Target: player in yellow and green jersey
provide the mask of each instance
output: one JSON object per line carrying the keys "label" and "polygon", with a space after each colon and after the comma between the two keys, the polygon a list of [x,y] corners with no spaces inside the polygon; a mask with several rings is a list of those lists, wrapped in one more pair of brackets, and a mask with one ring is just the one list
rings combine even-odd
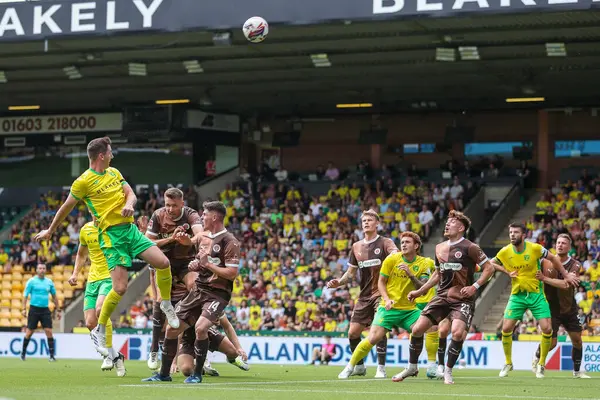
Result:
{"label": "player in yellow and green jersey", "polygon": [[541,265],[541,261],[545,258],[552,262],[554,268],[562,274],[571,285],[578,285],[578,280],[566,272],[559,258],[552,254],[540,244],[524,241],[526,234],[526,226],[520,223],[509,224],[509,235],[511,243],[500,250],[493,261],[496,270],[508,274],[511,278],[512,288],[508,303],[505,310],[502,331],[502,341],[506,363],[498,375],[505,378],[513,368],[512,361],[512,337],[517,321],[521,320],[525,311],[529,309],[538,323],[542,332],[540,359],[536,369],[536,378],[544,378],[546,357],[551,346],[552,335],[551,312],[540,281],[535,276]]}
{"label": "player in yellow and green jersey", "polygon": [[[84,298],[84,317],[87,328],[91,331],[97,326],[99,317],[105,298],[112,288],[112,282],[106,260],[100,247],[98,233],[98,228],[95,220],[86,224],[81,229],[79,235],[79,247],[77,253],[74,270],[72,275],[68,281],[70,285],[76,286],[78,277],[81,270],[87,259],[90,258],[91,264],[87,280]],[[112,323],[110,317],[106,324],[106,346],[109,352],[109,357],[104,357],[104,361],[101,367],[102,370],[111,370],[116,367],[117,375],[121,377],[126,375],[124,363],[124,356],[116,352],[112,346]]]}
{"label": "player in yellow and green jersey", "polygon": [[162,251],[149,239],[142,234],[133,222],[134,207],[137,201],[136,195],[118,170],[109,166],[113,156],[110,137],[92,139],[87,147],[90,168],[73,182],[69,196],[56,214],[49,228],[38,233],[35,237],[37,241],[50,239],[56,230],[79,201],[84,201],[92,215],[97,219],[98,225],[100,247],[106,258],[113,286],[107,295],[102,307],[97,326],[91,333],[99,353],[106,358],[110,355],[106,345],[106,325],[108,320],[126,291],[128,282],[128,272],[134,258],[139,257],[152,266],[156,271],[157,284],[162,299],[161,308],[165,313],[169,325],[175,328],[179,328],[179,320],[170,301],[170,292],[172,279],[169,261]]}
{"label": "player in yellow and green jersey", "polygon": [[422,286],[429,278],[434,268],[434,261],[429,258],[419,256],[418,251],[422,245],[420,237],[412,232],[402,232],[401,237],[401,252],[393,253],[385,259],[381,268],[378,284],[378,288],[381,295],[381,302],[376,313],[367,338],[362,340],[353,352],[350,362],[338,376],[339,379],[346,379],[350,377],[357,363],[365,358],[373,347],[378,343],[395,327],[410,331],[413,324],[419,319],[420,311],[414,303],[407,300],[408,293]]}

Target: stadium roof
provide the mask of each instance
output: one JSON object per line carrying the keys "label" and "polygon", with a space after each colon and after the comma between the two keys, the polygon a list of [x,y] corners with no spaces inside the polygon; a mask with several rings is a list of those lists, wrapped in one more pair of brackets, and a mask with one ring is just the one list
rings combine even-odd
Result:
{"label": "stadium roof", "polygon": [[[345,23],[316,26],[275,26],[264,44],[249,44],[240,31],[232,32],[232,44],[228,46],[226,37],[216,38],[209,32],[184,32],[176,34],[119,36],[12,43],[0,45],[0,82],[4,75],[7,82],[0,84],[0,110],[12,105],[40,105],[44,111],[70,111],[104,109],[147,103],[162,99],[189,99],[195,103],[246,114],[324,114],[336,111],[336,104],[372,103],[377,111],[400,111],[420,109],[441,109],[448,110],[515,107],[505,99],[519,97],[545,97],[544,107],[594,105],[600,90],[600,11],[588,10],[577,12],[492,15],[360,23]],[[314,66],[319,62],[330,66]]]}

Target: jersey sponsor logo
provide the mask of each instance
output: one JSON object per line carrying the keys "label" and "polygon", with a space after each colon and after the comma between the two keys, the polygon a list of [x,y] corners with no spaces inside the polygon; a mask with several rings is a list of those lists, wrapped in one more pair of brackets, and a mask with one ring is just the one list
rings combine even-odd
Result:
{"label": "jersey sponsor logo", "polygon": [[212,248],[213,252],[218,253],[221,249],[221,248],[218,244],[214,244]]}
{"label": "jersey sponsor logo", "polygon": [[216,265],[220,265],[221,264],[221,260],[217,257],[216,258],[214,257],[209,256],[207,257],[209,262]]}
{"label": "jersey sponsor logo", "polygon": [[380,259],[370,259],[372,260],[359,261],[358,263],[358,267],[361,268],[368,268],[378,266],[382,263]]}
{"label": "jersey sponsor logo", "polygon": [[374,252],[375,255],[379,255],[381,253],[381,249],[380,248],[376,248],[374,251]]}
{"label": "jersey sponsor logo", "polygon": [[461,263],[441,263],[440,268],[441,271],[450,270],[457,271],[461,270],[463,266],[462,265]]}

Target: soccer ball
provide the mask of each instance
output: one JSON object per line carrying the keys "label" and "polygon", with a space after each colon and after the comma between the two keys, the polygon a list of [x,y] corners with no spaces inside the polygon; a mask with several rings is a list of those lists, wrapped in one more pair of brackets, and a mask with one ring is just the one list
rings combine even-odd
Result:
{"label": "soccer ball", "polygon": [[269,32],[269,26],[266,20],[261,17],[256,16],[248,19],[244,24],[242,29],[244,34],[248,41],[255,43],[259,43],[265,40]]}

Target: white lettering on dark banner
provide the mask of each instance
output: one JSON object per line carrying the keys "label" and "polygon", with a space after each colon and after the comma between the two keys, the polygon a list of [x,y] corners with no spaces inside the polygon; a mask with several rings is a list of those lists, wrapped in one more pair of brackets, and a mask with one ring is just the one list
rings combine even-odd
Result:
{"label": "white lettering on dark banner", "polygon": [[[430,12],[439,12],[450,11],[450,3],[453,11],[499,10],[512,8],[517,9],[521,9],[533,7],[546,8],[553,6],[558,6],[568,4],[577,4],[582,5],[586,3],[590,3],[590,0],[487,0],[455,0],[451,1],[435,0],[416,0],[416,8],[408,9],[412,3],[405,0],[373,0],[373,14],[390,14],[403,12],[409,14],[414,14]],[[600,2],[600,0],[591,0],[592,3]]]}
{"label": "white lettering on dark banner", "polygon": [[[131,28],[131,21],[136,15],[119,16],[127,20],[117,20],[117,0],[106,1],[106,10],[99,11],[98,1],[97,1],[79,2],[73,3],[69,5],[64,3],[48,5],[37,5],[32,8],[34,15],[25,15],[24,8],[8,7],[0,11],[4,13],[0,17],[0,39],[8,33],[16,36],[51,34],[127,30]],[[141,27],[147,29],[153,27],[154,17],[164,0],[153,0],[148,4],[143,0],[129,0],[138,12],[137,18],[141,17],[142,23]],[[61,11],[64,15],[65,9],[69,12],[67,19],[58,17]],[[120,0],[122,5],[126,0]]]}

